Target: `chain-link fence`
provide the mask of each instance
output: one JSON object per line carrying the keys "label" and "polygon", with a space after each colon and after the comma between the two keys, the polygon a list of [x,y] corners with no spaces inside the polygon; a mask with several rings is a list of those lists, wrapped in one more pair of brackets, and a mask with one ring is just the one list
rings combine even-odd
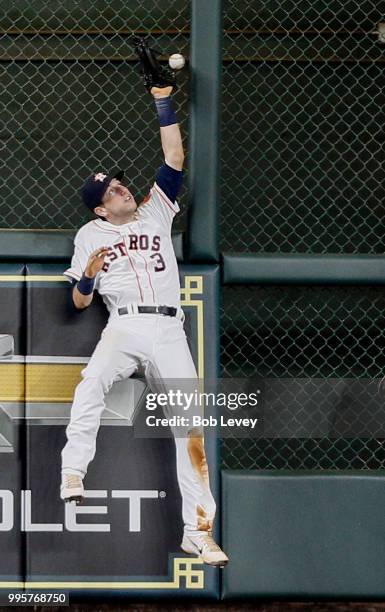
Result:
{"label": "chain-link fence", "polygon": [[[233,251],[323,253],[382,253],[385,234],[383,140],[385,40],[381,41],[379,24],[385,20],[385,1],[334,2],[287,0],[254,2],[223,0],[224,24],[223,49],[221,249]],[[157,122],[151,97],[144,91],[130,42],[132,34],[149,35],[165,57],[175,50],[188,56],[190,3],[179,0],[144,0],[139,3],[64,0],[60,2],[1,2],[0,22],[1,142],[3,181],[0,199],[3,228],[75,229],[90,218],[80,202],[79,189],[91,171],[124,167],[136,197],[145,196],[162,157]],[[332,385],[318,403],[318,416],[328,400],[328,437],[278,437],[224,441],[224,466],[250,468],[367,468],[382,467],[385,457],[381,436],[340,436],[352,413],[340,413],[352,404],[348,380],[367,382],[356,388],[356,402],[369,406],[378,422],[382,413],[374,382],[385,372],[383,341],[385,294],[380,288],[252,287],[223,288],[222,341],[223,375],[292,381],[290,400],[295,403],[305,380],[311,382],[299,407],[298,422],[309,415],[318,381],[333,380],[344,384],[341,392]],[[187,141],[188,70],[181,72],[176,100]],[[283,391],[275,388],[275,408],[284,414]],[[183,213],[175,223],[178,230],[186,224]],[[185,211],[187,198],[185,187],[181,200]],[[330,401],[337,392],[338,403]]]}
{"label": "chain-link fence", "polygon": [[[179,0],[148,0],[132,3],[115,0],[111,2],[64,0],[60,2],[35,1],[2,2],[0,18],[1,147],[3,183],[0,197],[1,225],[6,228],[77,228],[90,218],[80,201],[79,191],[85,178],[95,170],[125,169],[128,183],[139,200],[146,195],[162,160],[158,123],[151,98],[145,91],[130,41],[133,34],[148,35],[164,61],[173,51],[188,55],[190,3]],[[179,88],[176,98],[184,135],[187,129],[188,70],[179,75]],[[177,229],[184,225],[184,214],[176,222]],[[186,186],[180,202],[186,203]]]}
{"label": "chain-link fence", "polygon": [[221,249],[231,251],[325,253],[382,253],[384,249],[385,227],[384,223],[385,177],[383,133],[385,96],[384,84],[385,38],[379,35],[379,24],[385,21],[385,3],[372,0],[337,2],[287,0],[255,2],[224,0],[223,88],[222,109],[222,178]]}
{"label": "chain-link fence", "polygon": [[385,289],[377,287],[318,287],[283,286],[261,287],[240,286],[223,288],[221,359],[223,376],[237,378],[261,378],[266,380],[264,415],[266,422],[263,439],[224,439],[223,444],[223,462],[225,467],[249,469],[256,468],[285,469],[338,468],[379,468],[385,466],[385,398],[377,392],[378,382],[385,373],[384,331],[385,327]]}

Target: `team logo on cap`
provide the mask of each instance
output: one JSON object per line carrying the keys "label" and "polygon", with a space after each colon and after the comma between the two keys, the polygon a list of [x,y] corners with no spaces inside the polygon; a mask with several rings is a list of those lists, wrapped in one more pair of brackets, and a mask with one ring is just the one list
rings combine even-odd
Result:
{"label": "team logo on cap", "polygon": [[108,176],[102,173],[98,173],[94,176],[94,180],[97,181],[103,182],[107,177]]}

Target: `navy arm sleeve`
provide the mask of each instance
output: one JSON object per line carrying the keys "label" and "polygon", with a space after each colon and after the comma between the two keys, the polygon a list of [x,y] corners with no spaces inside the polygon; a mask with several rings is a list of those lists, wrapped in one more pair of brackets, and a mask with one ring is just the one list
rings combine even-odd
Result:
{"label": "navy arm sleeve", "polygon": [[155,182],[164,193],[168,197],[171,202],[175,202],[176,198],[180,191],[182,185],[183,177],[183,171],[179,171],[172,168],[168,165],[165,162],[159,169],[156,176]]}

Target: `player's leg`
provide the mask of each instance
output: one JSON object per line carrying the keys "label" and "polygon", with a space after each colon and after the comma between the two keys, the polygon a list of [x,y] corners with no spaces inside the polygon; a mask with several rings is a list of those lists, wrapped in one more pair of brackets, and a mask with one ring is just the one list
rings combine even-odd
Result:
{"label": "player's leg", "polygon": [[[203,432],[196,428],[172,427],[175,438],[177,457],[177,471],[178,481],[182,496],[182,510],[185,527],[185,532],[194,533],[201,530],[202,524],[206,526],[205,530],[210,530],[215,516],[216,505],[210,489],[208,469],[204,445]],[[199,382],[195,366],[188,345],[182,323],[176,319],[164,317],[160,320],[159,325],[160,331],[154,352],[152,361],[147,368],[146,375],[151,385],[157,392],[180,391],[185,394],[194,394],[199,391]],[[181,406],[168,406],[164,408],[165,415],[169,418],[175,415],[187,416],[191,418],[192,412],[201,412],[201,408],[194,404],[186,414]]]}
{"label": "player's leg", "polygon": [[133,338],[129,343],[126,336],[121,330],[107,326],[87,366],[82,372],[82,380],[76,388],[71,412],[70,422],[66,430],[67,442],[62,451],[62,468],[63,480],[61,490],[62,499],[81,498],[83,489],[82,480],[86,473],[89,464],[94,457],[96,448],[96,439],[102,413],[105,407],[105,396],[115,380],[131,376],[138,366],[138,359],[134,357],[135,349],[135,342]]}
{"label": "player's leg", "polygon": [[[214,565],[223,565],[229,560],[212,539],[211,533],[216,509],[216,504],[210,489],[209,474],[202,431],[196,428],[174,427],[173,432],[176,446],[177,476],[182,499],[182,512],[184,524],[184,535],[182,547],[185,552],[200,554],[205,561]],[[158,338],[152,361],[146,373],[150,383],[158,391],[179,390],[185,393],[199,392],[199,382],[182,324],[178,319],[165,319],[160,322],[161,331]],[[168,406],[165,411],[167,417],[183,413],[183,408]],[[196,405],[189,412],[201,413],[201,407]]]}

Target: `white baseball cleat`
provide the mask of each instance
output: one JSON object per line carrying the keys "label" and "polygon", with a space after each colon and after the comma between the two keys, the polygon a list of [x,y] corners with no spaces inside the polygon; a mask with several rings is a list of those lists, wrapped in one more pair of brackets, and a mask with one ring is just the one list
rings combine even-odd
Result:
{"label": "white baseball cleat", "polygon": [[75,474],[62,474],[62,483],[60,489],[60,497],[67,502],[75,501],[77,505],[80,504],[84,501],[84,489],[81,475]]}
{"label": "white baseball cleat", "polygon": [[229,559],[212,537],[211,531],[204,534],[190,535],[184,534],[181,545],[181,549],[186,553],[191,554],[196,554],[201,557],[204,562],[210,565],[215,566],[223,567],[228,563]]}

